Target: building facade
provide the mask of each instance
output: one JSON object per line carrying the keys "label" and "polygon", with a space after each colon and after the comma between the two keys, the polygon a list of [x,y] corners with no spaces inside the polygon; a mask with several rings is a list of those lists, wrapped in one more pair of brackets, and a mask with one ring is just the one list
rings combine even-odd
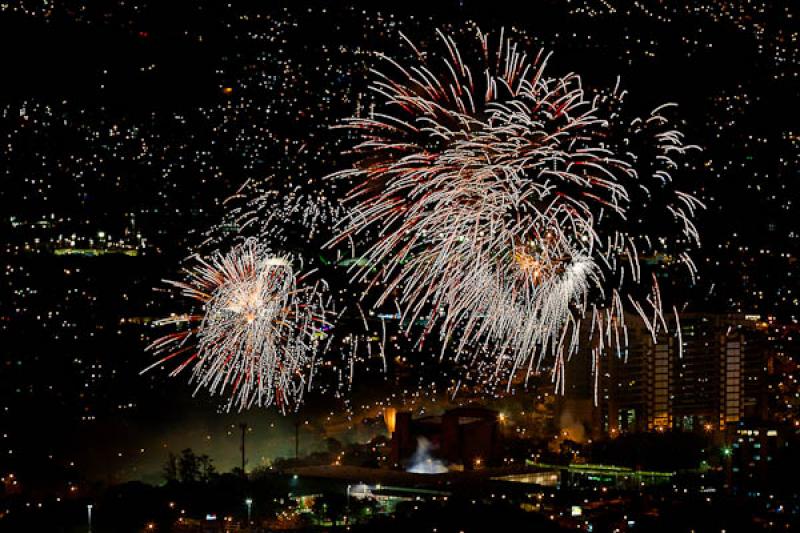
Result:
{"label": "building facade", "polygon": [[654,338],[637,316],[627,316],[628,346],[619,352],[608,352],[600,359],[595,402],[594,380],[585,377],[593,371],[590,357],[591,347],[586,345],[567,364],[567,387],[562,404],[566,410],[576,405],[586,406],[591,398],[591,416],[585,407],[579,416],[592,433],[618,434],[627,432],[676,430],[689,431],[722,431],[746,418],[763,418],[765,413],[768,352],[755,322],[740,315],[726,315],[693,313],[680,316],[680,335],[675,334],[675,323],[671,325],[673,335],[662,334]]}

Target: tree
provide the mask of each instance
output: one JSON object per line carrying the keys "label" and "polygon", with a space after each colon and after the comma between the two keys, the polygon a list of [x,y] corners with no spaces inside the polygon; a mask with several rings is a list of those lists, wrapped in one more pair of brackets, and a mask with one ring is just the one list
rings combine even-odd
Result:
{"label": "tree", "polygon": [[198,457],[199,473],[199,479],[207,484],[216,473],[216,470],[213,464],[213,461],[208,455],[204,454]]}
{"label": "tree", "polygon": [[328,452],[332,454],[337,454],[341,452],[343,448],[342,443],[336,439],[331,437],[325,439],[326,448]]}
{"label": "tree", "polygon": [[168,456],[167,460],[163,468],[163,474],[164,478],[167,483],[173,483],[178,481],[178,458],[174,453],[170,452]]}
{"label": "tree", "polygon": [[367,521],[375,515],[380,510],[380,506],[376,499],[369,497],[364,498],[351,498],[349,513],[351,515],[350,520],[355,521]]}
{"label": "tree", "polygon": [[181,483],[192,483],[197,481],[200,479],[201,471],[200,463],[198,458],[190,448],[182,450],[178,463],[178,470]]}
{"label": "tree", "polygon": [[312,507],[313,511],[319,520],[329,519],[335,527],[338,520],[343,517],[347,509],[347,500],[345,496],[339,493],[330,493],[316,498]]}

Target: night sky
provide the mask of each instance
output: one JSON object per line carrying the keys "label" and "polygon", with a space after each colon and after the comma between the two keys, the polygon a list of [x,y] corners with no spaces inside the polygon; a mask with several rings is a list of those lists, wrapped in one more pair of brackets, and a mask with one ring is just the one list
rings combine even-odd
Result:
{"label": "night sky", "polygon": [[[284,416],[272,409],[223,414],[219,401],[162,372],[138,373],[154,359],[144,348],[159,334],[151,321],[177,310],[178,301],[160,280],[175,279],[190,253],[207,253],[228,243],[225,201],[247,182],[253,191],[337,191],[324,177],[348,163],[346,135],[333,127],[367,103],[366,89],[376,50],[391,54],[400,48],[399,30],[421,44],[433,40],[436,28],[461,28],[471,20],[488,31],[503,27],[528,37],[531,50],[552,49],[551,72],[580,72],[588,86],[612,86],[619,75],[636,108],[647,110],[663,102],[675,102],[686,138],[704,149],[694,162],[691,190],[709,206],[699,219],[703,247],[697,254],[698,282],[679,291],[688,311],[745,313],[773,318],[777,345],[790,357],[798,348],[791,335],[800,319],[798,181],[800,134],[794,114],[798,100],[798,14],[792,2],[661,2],[547,1],[526,12],[511,1],[377,2],[46,1],[0,4],[3,82],[0,86],[0,136],[3,146],[0,188],[0,343],[2,355],[0,469],[46,473],[56,469],[77,469],[87,479],[158,481],[167,452],[189,447],[212,456],[221,470],[238,464],[238,422],[250,423],[251,467],[293,454],[294,423],[301,423],[303,453],[323,449],[326,436],[346,441],[367,440],[382,430],[379,403],[390,401],[423,413],[479,397],[477,392],[451,400],[446,391],[452,375],[447,364],[437,368],[435,346],[416,354],[407,342],[394,345],[386,375],[370,356],[358,362],[352,387],[336,377],[348,370],[340,353],[298,414]],[[317,239],[292,239],[292,247],[317,267],[329,259]],[[339,300],[356,300],[343,271],[331,271]],[[136,251],[95,256],[63,255],[57,251],[77,248]],[[491,400],[504,409],[524,401],[514,396]],[[352,308],[344,321],[360,322]]]}

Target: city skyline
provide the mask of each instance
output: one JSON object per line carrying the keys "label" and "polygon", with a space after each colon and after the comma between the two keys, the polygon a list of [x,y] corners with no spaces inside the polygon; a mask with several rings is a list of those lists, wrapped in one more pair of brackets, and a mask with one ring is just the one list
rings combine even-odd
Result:
{"label": "city skyline", "polygon": [[[576,465],[600,458],[617,467],[657,470],[650,459],[623,461],[612,443],[618,436],[697,434],[704,440],[702,460],[724,474],[726,453],[738,462],[769,446],[783,462],[800,429],[797,368],[800,309],[800,229],[797,214],[800,139],[792,112],[798,97],[798,15],[790,2],[548,1],[524,11],[507,1],[490,6],[468,0],[426,4],[213,2],[23,2],[0,5],[0,38],[8,51],[0,107],[2,139],[0,335],[3,348],[0,530],[18,514],[65,501],[95,502],[95,517],[103,518],[102,489],[137,480],[160,487],[166,462],[186,449],[208,456],[221,474],[241,466],[241,423],[246,423],[246,473],[289,469],[291,460],[389,469],[410,454],[393,452],[386,412],[408,413],[408,432],[443,440],[446,414],[476,407],[497,414],[497,469],[545,455]],[[618,86],[633,118],[671,102],[669,116],[685,145],[699,145],[676,164],[676,184],[706,207],[692,214],[700,245],[690,249],[696,272],[678,269],[693,232],[679,233],[645,209],[612,228],[643,242],[653,236],[652,250],[631,256],[658,285],[665,312],[648,326],[634,306],[600,324],[602,341],[583,330],[595,325],[591,313],[574,330],[576,347],[563,372],[550,352],[533,356],[517,318],[496,326],[503,333],[485,342],[520,350],[517,365],[534,370],[493,379],[491,348],[454,362],[457,350],[439,340],[441,320],[423,305],[467,290],[466,278],[455,278],[445,297],[425,284],[440,273],[416,264],[423,281],[398,277],[397,285],[418,283],[419,314],[367,287],[370,277],[353,282],[354,273],[372,273],[380,261],[396,261],[400,273],[409,259],[368,248],[369,239],[392,224],[361,227],[358,216],[353,244],[340,235],[342,200],[353,183],[329,177],[335,172],[374,164],[352,152],[363,129],[342,128],[348,118],[369,122],[383,103],[370,89],[385,56],[411,61],[407,42],[433,57],[441,51],[437,29],[464,44],[477,29],[518,41],[520,51],[550,53],[545,73],[565,84],[578,72],[581,92],[599,99]],[[307,327],[308,345],[333,339],[317,361],[312,386],[281,412],[298,365],[278,376],[271,407],[237,410],[251,399],[242,394],[232,410],[227,398],[196,389],[185,374],[170,379],[171,363],[141,372],[159,359],[146,348],[167,332],[157,321],[197,310],[161,280],[180,281],[199,257],[226,253],[249,236],[299,260],[297,273],[326,285],[326,326]],[[552,272],[563,274],[565,250],[583,250],[571,239],[513,252],[515,265],[527,270],[535,253],[553,257]],[[768,485],[773,474],[765,467],[760,478],[736,478],[733,462],[722,488]],[[787,524],[797,524],[798,495],[781,498]],[[479,324],[507,303],[500,299],[470,315]],[[611,298],[620,273],[609,266],[602,298]],[[456,320],[443,326],[448,340],[466,329]],[[623,320],[627,344],[612,345],[623,333],[611,331]],[[257,269],[276,265],[275,258],[259,256]],[[606,136],[603,148],[628,141]],[[489,300],[496,291],[490,287],[474,300]],[[224,300],[222,313],[240,308]],[[631,291],[643,303],[653,295]],[[574,311],[580,296],[563,306]]]}

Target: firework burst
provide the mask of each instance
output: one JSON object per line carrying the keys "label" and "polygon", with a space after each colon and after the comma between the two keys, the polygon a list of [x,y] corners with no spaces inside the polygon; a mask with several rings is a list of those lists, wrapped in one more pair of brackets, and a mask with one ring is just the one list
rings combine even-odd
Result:
{"label": "firework burst", "polygon": [[217,253],[208,260],[197,259],[197,264],[187,271],[185,281],[167,281],[185,296],[203,306],[200,314],[177,315],[158,321],[159,325],[182,325],[186,329],[157,339],[148,349],[164,356],[145,371],[175,358],[184,359],[170,374],[174,375],[191,366],[195,392],[205,388],[211,393],[225,394],[229,396],[227,408],[246,409],[255,406],[275,405],[284,411],[298,405],[313,376],[317,351],[328,327],[324,284],[307,284],[310,273],[300,275],[295,271],[291,256],[274,254],[254,239],[248,239],[225,254]]}
{"label": "firework burst", "polygon": [[[353,180],[356,184],[348,198],[349,212],[331,243],[367,241],[354,276],[380,291],[379,304],[396,297],[406,324],[427,320],[420,342],[437,327],[445,346],[454,346],[457,358],[464,352],[493,354],[497,369],[525,370],[528,376],[548,355],[553,356],[555,379],[563,384],[562,362],[577,350],[584,323],[596,352],[625,345],[625,309],[633,309],[644,318],[654,336],[666,329],[658,283],[641,275],[643,253],[663,253],[670,245],[684,248],[678,259],[694,272],[688,250],[700,240],[691,218],[702,205],[692,195],[672,189],[671,172],[689,148],[657,109],[647,120],[627,120],[621,110],[624,93],[590,96],[577,75],[551,76],[546,72],[547,57],[541,53],[529,56],[516,43],[502,35],[495,46],[488,35],[477,31],[464,50],[452,37],[439,32],[443,53],[422,52],[409,41],[415,59],[406,64],[386,58],[389,73],[375,71],[374,93],[378,103],[373,115],[351,119],[346,125],[362,137],[355,149],[359,163],[333,176]],[[678,236],[668,244],[649,222],[665,215],[678,224]],[[367,238],[372,227],[378,238]]]}

